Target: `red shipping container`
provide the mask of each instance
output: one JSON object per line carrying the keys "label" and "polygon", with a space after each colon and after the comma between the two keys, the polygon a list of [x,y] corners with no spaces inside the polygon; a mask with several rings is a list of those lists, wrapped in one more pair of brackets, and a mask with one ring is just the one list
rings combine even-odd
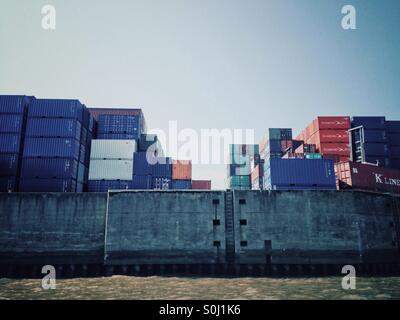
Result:
{"label": "red shipping container", "polygon": [[313,122],[313,133],[317,131],[326,129],[331,130],[343,129],[346,130],[350,129],[351,126],[350,117],[345,116],[341,116],[339,117],[317,117]]}
{"label": "red shipping container", "polygon": [[197,190],[211,190],[211,180],[192,180],[192,189]]}
{"label": "red shipping container", "polygon": [[192,162],[189,160],[175,160],[173,161],[172,172],[172,179],[175,180],[191,180],[192,178]]}
{"label": "red shipping container", "polygon": [[335,165],[335,170],[336,176],[339,181],[340,188],[349,188],[373,191],[386,192],[400,194],[400,170],[391,169],[365,164],[350,162],[341,162]]}
{"label": "red shipping container", "polygon": [[326,142],[333,143],[344,143],[348,144],[349,142],[349,134],[347,130],[319,130],[319,131],[315,133],[316,142],[319,144],[322,143],[328,143]]}
{"label": "red shipping container", "polygon": [[350,148],[349,144],[341,143],[322,143],[318,145],[317,146],[318,150],[317,151],[323,155],[328,154],[332,155],[345,156],[350,156]]}

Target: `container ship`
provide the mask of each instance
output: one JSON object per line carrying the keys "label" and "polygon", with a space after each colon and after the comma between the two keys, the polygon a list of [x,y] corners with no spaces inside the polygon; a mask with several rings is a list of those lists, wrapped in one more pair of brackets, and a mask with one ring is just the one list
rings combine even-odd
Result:
{"label": "container ship", "polygon": [[316,117],[295,139],[290,128],[269,128],[258,145],[230,145],[226,190],[212,190],[211,181],[193,179],[191,160],[175,160],[166,155],[156,135],[148,134],[143,110],[135,108],[88,108],[78,100],[40,99],[30,96],[0,96],[0,277],[41,277],[41,266],[55,265],[58,276],[67,277],[80,276],[177,274],[253,276],[296,275],[340,275],[343,265],[354,265],[359,275],[400,274],[400,138],[400,121],[390,121],[383,117]]}

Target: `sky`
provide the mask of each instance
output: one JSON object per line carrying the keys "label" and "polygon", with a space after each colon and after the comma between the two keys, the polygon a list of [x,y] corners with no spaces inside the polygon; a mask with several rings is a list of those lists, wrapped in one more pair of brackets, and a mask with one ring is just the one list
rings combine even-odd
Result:
{"label": "sky", "polygon": [[[295,136],[317,116],[340,115],[383,115],[390,119],[400,119],[400,0],[189,0],[67,0],[0,0],[0,94],[25,94],[43,98],[59,98],[78,99],[89,107],[134,107],[143,109],[149,129],[161,129],[168,134],[170,121],[176,121],[179,129],[192,129],[199,133],[201,129],[253,129],[257,143],[267,128],[285,127],[292,128]],[[193,179],[212,179],[214,189],[225,189],[226,167],[223,162],[214,165],[198,164],[193,167]],[[356,8],[357,30],[344,30],[341,25],[342,6],[352,4]],[[42,7],[49,4],[56,8],[56,30],[42,29]]]}

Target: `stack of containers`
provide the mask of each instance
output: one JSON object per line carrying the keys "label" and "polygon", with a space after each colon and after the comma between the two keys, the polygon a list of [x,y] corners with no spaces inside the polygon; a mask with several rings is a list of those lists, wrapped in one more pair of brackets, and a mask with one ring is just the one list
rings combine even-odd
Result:
{"label": "stack of containers", "polygon": [[322,154],[323,158],[327,158],[332,159],[336,162],[343,161],[347,161],[350,157],[349,135],[348,131],[350,128],[350,117],[318,117],[301,132],[299,136],[296,137],[296,140],[302,140],[307,144],[315,144],[317,153]]}
{"label": "stack of containers", "polygon": [[395,169],[399,169],[400,171],[400,121],[386,121],[386,127],[388,138],[389,145],[390,149],[390,167]]}
{"label": "stack of containers", "polygon": [[234,144],[229,146],[229,157],[227,175],[227,184],[229,189],[242,190],[251,190],[251,161],[255,156],[259,154],[259,146],[250,144]]}
{"label": "stack of containers", "polygon": [[192,189],[195,190],[211,190],[211,180],[192,180]]}
{"label": "stack of containers", "polygon": [[92,141],[92,146],[90,159],[89,182],[89,192],[106,192],[110,189],[132,189],[133,167],[133,163],[134,155],[137,150],[137,145],[135,140],[111,140],[100,139]]}
{"label": "stack of containers", "polygon": [[153,155],[159,157],[164,157],[164,152],[161,145],[160,141],[158,139],[157,135],[153,134],[141,134],[139,139],[138,142],[138,151],[141,152],[149,152]]}
{"label": "stack of containers", "polygon": [[355,162],[376,164],[385,167],[390,167],[390,151],[386,129],[386,124],[385,117],[352,117],[351,142],[351,150],[352,160]]}
{"label": "stack of containers", "polygon": [[167,190],[172,188],[172,159],[168,157],[157,157],[155,164],[150,166],[152,174],[152,189],[161,190]]}
{"label": "stack of containers", "polygon": [[254,190],[263,190],[264,167],[265,160],[261,158],[260,154],[255,154],[253,158],[252,156],[251,163],[251,173],[250,177],[251,183],[251,189]]}
{"label": "stack of containers", "polygon": [[292,129],[288,128],[270,128],[264,136],[260,144],[260,152],[261,158],[267,161],[272,158],[281,158],[286,151],[293,147]]}
{"label": "stack of containers", "polygon": [[336,189],[336,183],[334,167],[334,163],[332,159],[320,159],[316,160],[298,159],[284,159],[272,158],[265,167],[264,182],[264,188],[268,190],[332,190]]}
{"label": "stack of containers", "polygon": [[139,140],[141,134],[146,132],[146,125],[143,113],[141,109],[117,108],[90,108],[89,110],[92,115],[98,124],[96,128],[95,135],[97,139],[118,139],[125,140],[130,139]]}
{"label": "stack of containers", "polygon": [[173,161],[172,172],[172,189],[192,189],[192,162],[187,160],[175,160]]}
{"label": "stack of containers", "polygon": [[82,192],[87,183],[88,169],[89,163],[87,154],[91,138],[90,133],[93,129],[93,122],[86,107],[77,100],[47,99],[34,99],[29,106],[21,172],[20,191],[33,192]]}
{"label": "stack of containers", "polygon": [[9,96],[1,95],[0,98],[0,192],[7,192],[18,191],[18,187],[21,162],[21,156],[23,148],[23,140],[26,123],[27,108],[30,101],[34,99],[34,97],[21,96]]}

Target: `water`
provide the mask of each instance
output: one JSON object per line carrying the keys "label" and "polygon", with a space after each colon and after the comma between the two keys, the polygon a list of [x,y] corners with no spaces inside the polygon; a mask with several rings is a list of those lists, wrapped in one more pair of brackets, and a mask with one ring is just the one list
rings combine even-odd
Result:
{"label": "water", "polygon": [[263,299],[393,299],[400,299],[400,277],[374,278],[357,278],[356,290],[344,290],[341,286],[342,277],[312,278],[235,278],[231,279],[225,278],[209,278],[143,277],[114,276],[101,278],[81,278],[57,280],[57,286],[55,290],[42,290],[40,279],[0,279],[0,299],[180,299]]}

